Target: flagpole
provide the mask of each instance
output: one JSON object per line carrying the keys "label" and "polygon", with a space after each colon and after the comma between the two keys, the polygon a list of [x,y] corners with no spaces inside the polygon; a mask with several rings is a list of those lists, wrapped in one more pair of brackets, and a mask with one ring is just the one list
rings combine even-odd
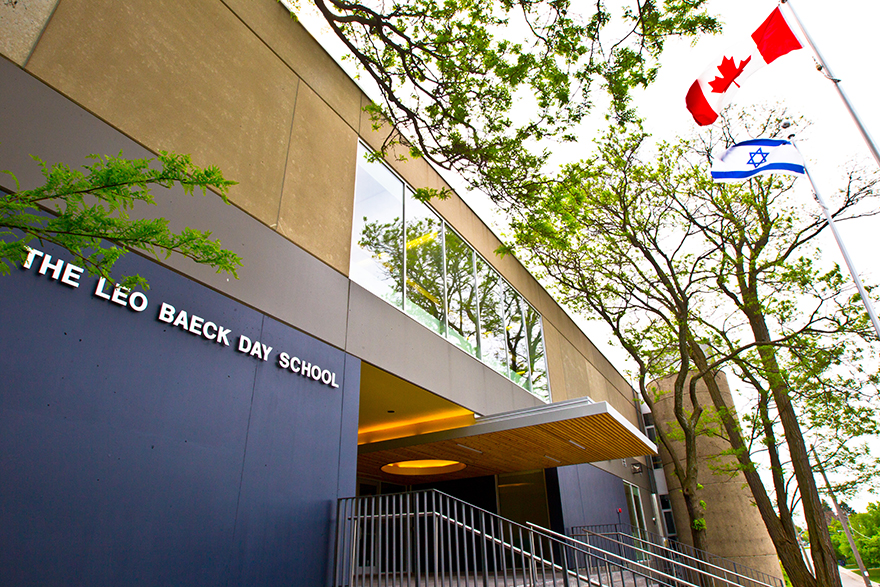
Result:
{"label": "flagpole", "polygon": [[[864,305],[873,325],[875,331],[880,339],[880,322],[874,310],[873,305],[864,287],[834,222],[833,218],[812,177],[806,164],[804,164],[805,173],[811,184],[814,196],[817,202],[820,206],[842,254],[851,275],[857,287]],[[789,139],[796,149],[792,134]]]}
{"label": "flagpole", "polygon": [[[880,166],[880,154],[873,140],[867,130],[862,123],[860,119],[840,85],[841,80],[834,76],[831,70],[825,62],[797,14],[791,0],[780,0],[780,4],[788,4],[790,10],[795,20],[805,39],[819,62],[819,68],[828,79],[834,83],[835,88],[840,96],[872,154],[879,168]],[[877,328],[877,324],[875,319],[875,328]]]}

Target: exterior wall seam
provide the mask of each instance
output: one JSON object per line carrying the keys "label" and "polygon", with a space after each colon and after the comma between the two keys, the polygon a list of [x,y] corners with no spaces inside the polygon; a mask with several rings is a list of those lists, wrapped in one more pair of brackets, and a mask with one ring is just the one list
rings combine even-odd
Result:
{"label": "exterior wall seam", "polygon": [[27,56],[21,66],[22,68],[26,68],[31,58],[34,53],[57,10],[58,7],[62,0],[57,0],[51,12],[41,28],[40,32],[30,49]]}
{"label": "exterior wall seam", "polygon": [[[232,543],[230,547],[230,552],[234,551],[235,545],[235,539],[239,529],[239,518],[241,503],[242,490],[244,486],[245,471],[247,464],[247,458],[248,446],[250,438],[250,426],[253,415],[257,386],[257,379],[259,371],[254,368],[254,375],[252,383],[251,396],[248,409],[248,418],[245,430],[244,442],[236,502],[235,511],[233,520],[232,539]],[[265,325],[265,314],[260,319],[260,336],[262,339],[262,335]]]}
{"label": "exterior wall seam", "polygon": [[299,86],[303,81],[297,75],[297,85],[294,94],[294,102],[290,122],[288,137],[288,142],[285,159],[280,188],[278,208],[274,225],[269,227],[273,229],[280,234],[279,227],[284,196],[284,190],[287,179],[287,172],[290,161],[291,148],[293,141],[293,133],[298,102]]}
{"label": "exterior wall seam", "polygon": [[[328,102],[324,98],[290,63],[286,60],[255,30],[224,0],[219,0],[251,33],[256,38],[292,72],[299,79],[299,83],[305,85],[320,98],[323,103],[331,110],[348,126],[359,136],[358,130],[348,122],[342,114]],[[334,63],[347,79],[351,80],[351,76],[343,70],[334,60]],[[363,95],[363,91],[358,87],[358,91]],[[312,35],[306,31],[306,34]]]}

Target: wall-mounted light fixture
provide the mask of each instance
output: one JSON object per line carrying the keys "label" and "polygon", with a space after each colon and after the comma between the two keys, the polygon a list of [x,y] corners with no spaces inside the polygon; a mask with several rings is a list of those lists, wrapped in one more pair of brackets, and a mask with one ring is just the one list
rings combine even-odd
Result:
{"label": "wall-mounted light fixture", "polygon": [[631,469],[632,473],[636,475],[641,474],[642,474],[643,470],[643,466],[641,462],[636,462],[632,464]]}

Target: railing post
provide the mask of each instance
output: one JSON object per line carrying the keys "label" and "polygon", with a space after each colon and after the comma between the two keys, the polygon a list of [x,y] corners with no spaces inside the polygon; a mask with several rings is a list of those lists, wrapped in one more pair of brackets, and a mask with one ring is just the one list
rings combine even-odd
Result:
{"label": "railing post", "polygon": [[406,539],[405,565],[407,576],[407,587],[411,586],[412,574],[413,544],[412,540],[413,536],[413,530],[412,526],[414,518],[414,513],[413,502],[411,492],[403,495],[406,505],[405,509],[406,513],[405,525],[404,527]]}
{"label": "railing post", "polygon": [[439,580],[439,539],[438,518],[437,513],[438,509],[436,503],[436,493],[430,492],[431,498],[432,533],[433,537],[433,551],[434,573],[434,585],[436,586],[440,585]]}
{"label": "railing post", "polygon": [[419,587],[421,584],[421,563],[420,559],[421,551],[421,543],[419,525],[419,502],[422,495],[418,493],[414,495],[415,506],[413,509],[413,521],[415,537],[414,546],[416,578],[416,586]]}

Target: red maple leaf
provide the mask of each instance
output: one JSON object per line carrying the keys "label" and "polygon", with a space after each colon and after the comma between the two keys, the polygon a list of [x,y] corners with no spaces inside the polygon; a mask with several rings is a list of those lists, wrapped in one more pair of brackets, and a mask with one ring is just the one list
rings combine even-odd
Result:
{"label": "red maple leaf", "polygon": [[[723,57],[721,65],[716,69],[721,73],[721,77],[716,76],[715,79],[709,82],[713,93],[725,93],[732,83],[733,85],[751,59],[751,55],[744,60],[737,67],[733,58]],[[738,88],[740,84],[736,84]]]}

